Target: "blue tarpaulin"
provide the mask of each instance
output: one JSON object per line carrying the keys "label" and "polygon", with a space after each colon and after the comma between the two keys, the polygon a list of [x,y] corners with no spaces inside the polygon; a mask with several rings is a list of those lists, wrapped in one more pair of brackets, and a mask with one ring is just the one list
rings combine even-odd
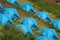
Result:
{"label": "blue tarpaulin", "polygon": [[51,39],[58,40],[58,36],[55,30],[53,29],[47,28],[43,28],[41,32],[39,33],[42,34],[44,36],[45,36]]}
{"label": "blue tarpaulin", "polygon": [[35,39],[37,40],[53,40],[45,36],[40,36]]}
{"label": "blue tarpaulin", "polygon": [[45,22],[50,22],[51,20],[50,15],[49,17],[48,12],[38,12],[36,15],[37,17],[41,19]]}
{"label": "blue tarpaulin", "polygon": [[24,34],[25,35],[29,34],[30,36],[34,36],[34,35],[31,28],[29,27],[27,26],[29,25],[19,24],[15,26],[17,27],[16,28],[22,29],[21,30]]}
{"label": "blue tarpaulin", "polygon": [[8,2],[15,5],[15,6],[19,6],[19,4],[18,0],[7,0],[7,2]]}
{"label": "blue tarpaulin", "polygon": [[39,28],[37,23],[35,19],[31,18],[24,18],[22,22],[22,24],[28,25],[30,27],[34,30],[38,30]]}
{"label": "blue tarpaulin", "polygon": [[3,12],[3,14],[5,14],[15,20],[21,19],[20,18],[20,16],[16,9],[12,8],[5,8]]}
{"label": "blue tarpaulin", "polygon": [[22,9],[26,11],[31,13],[32,14],[36,13],[35,12],[33,6],[30,4],[23,4],[21,7]]}
{"label": "blue tarpaulin", "polygon": [[56,29],[60,30],[60,20],[54,20],[53,19],[52,24],[54,27],[54,28],[58,28]]}
{"label": "blue tarpaulin", "polygon": [[0,11],[3,11],[3,6],[0,2]]}
{"label": "blue tarpaulin", "polygon": [[10,25],[10,26],[14,25],[14,24],[11,18],[3,14],[0,14],[0,25],[5,26],[6,25]]}

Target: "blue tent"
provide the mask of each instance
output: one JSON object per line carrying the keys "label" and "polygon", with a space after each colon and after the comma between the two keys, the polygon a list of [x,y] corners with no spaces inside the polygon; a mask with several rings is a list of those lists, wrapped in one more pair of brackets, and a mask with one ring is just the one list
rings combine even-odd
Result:
{"label": "blue tent", "polygon": [[58,40],[58,36],[55,30],[53,29],[46,28],[42,29],[43,30],[39,33],[42,34],[44,36],[45,36],[51,39]]}
{"label": "blue tent", "polygon": [[16,9],[12,8],[5,8],[3,14],[5,14],[10,17],[14,19],[15,20],[21,19],[20,18],[20,17]]}
{"label": "blue tent", "polygon": [[30,36],[34,36],[34,35],[31,28],[29,27],[27,26],[29,25],[19,24],[15,26],[17,27],[16,28],[22,29],[21,30],[24,34],[25,35],[29,34]]}
{"label": "blue tent", "polygon": [[40,36],[35,39],[37,40],[53,40],[45,36]]}
{"label": "blue tent", "polygon": [[42,20],[46,22],[50,22],[51,20],[50,15],[49,17],[48,12],[38,12],[36,15],[37,17],[42,19]]}
{"label": "blue tent", "polygon": [[7,2],[8,2],[15,5],[15,6],[19,6],[19,4],[18,0],[7,0]]}
{"label": "blue tent", "polygon": [[30,4],[24,4],[20,7],[24,10],[26,10],[26,11],[31,13],[32,14],[36,13],[35,12],[33,6]]}
{"label": "blue tent", "polygon": [[22,24],[28,25],[30,27],[34,30],[38,30],[39,28],[37,23],[35,19],[31,18],[24,18],[22,22]]}
{"label": "blue tent", "polygon": [[59,30],[60,30],[60,20],[54,20],[52,23],[53,26]]}
{"label": "blue tent", "polygon": [[3,14],[0,14],[0,25],[5,26],[6,25],[10,25],[10,26],[14,25],[14,24],[11,18]]}
{"label": "blue tent", "polygon": [[0,11],[3,11],[3,7],[1,3],[0,4]]}

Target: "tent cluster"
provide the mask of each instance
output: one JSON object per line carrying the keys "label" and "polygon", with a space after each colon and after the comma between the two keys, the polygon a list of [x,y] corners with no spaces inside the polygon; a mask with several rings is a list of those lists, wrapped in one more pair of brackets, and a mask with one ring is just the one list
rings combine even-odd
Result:
{"label": "tent cluster", "polygon": [[31,29],[28,25],[23,24],[20,24],[16,25],[16,28],[20,29],[23,33],[25,35],[29,34],[27,35],[31,36],[35,36],[34,35]]}
{"label": "tent cluster", "polygon": [[[21,7],[22,9],[26,11],[31,13],[32,14],[36,13],[35,12],[34,7],[30,4],[23,4]],[[18,0],[5,0],[8,2],[16,6],[19,6],[19,4]]]}
{"label": "tent cluster", "polygon": [[35,19],[31,18],[24,18],[22,22],[22,24],[28,25],[28,26],[34,30],[38,30],[39,29],[38,24]]}
{"label": "tent cluster", "polygon": [[[51,22],[52,21],[48,13],[49,12],[38,12],[36,15],[37,17],[41,19],[45,22]],[[32,14],[36,13],[35,12],[34,7],[30,4],[23,4],[21,7],[22,9],[26,11],[31,13]],[[56,27],[59,31],[60,29],[59,28],[60,26],[58,26],[55,25],[59,25],[60,21],[58,24],[54,25],[57,21],[58,22],[57,20],[56,22],[52,23],[54,27],[56,26]]]}
{"label": "tent cluster", "polygon": [[60,30],[60,20],[55,20],[51,22],[53,23],[51,24],[55,27],[53,28],[58,28],[56,29]]}
{"label": "tent cluster", "polygon": [[3,14],[4,14],[10,17],[15,20],[21,19],[20,18],[20,17],[16,9],[12,8],[5,8],[3,12]]}
{"label": "tent cluster", "polygon": [[40,36],[35,39],[37,40],[51,40],[47,38],[48,37],[42,36]]}
{"label": "tent cluster", "polygon": [[51,19],[49,15],[48,16],[48,12],[39,12],[35,15],[39,18],[40,18],[45,22],[51,22]]}
{"label": "tent cluster", "polygon": [[47,28],[43,28],[41,32],[40,33],[42,36],[36,38],[36,40],[59,40],[58,37],[58,36],[54,29]]}
{"label": "tent cluster", "polygon": [[[48,13],[49,12],[38,12],[36,15],[37,17],[41,19],[45,22],[51,22],[52,21]],[[21,7],[22,9],[26,11],[31,13],[32,14],[36,13],[35,12],[34,7],[30,4],[23,4]],[[59,30],[60,25],[59,27],[55,25],[52,25],[57,27],[55,28],[58,28],[59,31],[60,29]],[[57,20],[57,22],[58,22],[58,21]],[[55,23],[55,22],[54,21],[54,23]],[[59,23],[60,23],[60,22],[59,21]],[[52,24],[53,24],[53,23],[52,22]]]}
{"label": "tent cluster", "polygon": [[60,32],[60,20],[54,20],[52,21],[51,19],[49,15],[48,16],[48,12],[38,12],[36,15],[37,17],[41,19],[45,22],[51,22],[51,21],[53,22],[50,24],[52,24],[54,28],[58,29]]}
{"label": "tent cluster", "polygon": [[31,18],[24,18],[21,24],[16,25],[17,28],[21,29],[25,36],[27,33],[31,36],[35,36],[34,35],[32,31],[33,30],[38,30],[38,25],[35,19]]}
{"label": "tent cluster", "polygon": [[[3,9],[3,11],[2,14],[0,14],[0,19],[2,19],[0,20],[0,23],[2,26],[9,25],[11,26],[14,25],[13,20],[11,19],[18,20],[20,17],[16,9],[13,8],[5,8],[3,9],[3,6],[2,5],[0,7],[2,12],[2,9]],[[23,19],[22,24],[18,24],[18,25],[16,25],[16,28],[18,28],[21,29],[25,36],[28,33],[30,36],[34,36],[34,35],[33,33],[32,30],[38,30],[39,28],[38,28],[38,25],[35,19],[32,18],[25,18]],[[34,13],[32,5],[30,5],[31,8],[29,8],[29,6],[27,7],[29,9],[29,12]],[[8,0],[9,1],[12,2],[12,0]],[[31,8],[32,8],[32,9]],[[31,10],[30,10],[31,9]],[[31,10],[32,10],[32,11]]]}
{"label": "tent cluster", "polygon": [[31,13],[32,14],[36,13],[35,12],[33,6],[30,4],[23,4],[21,7],[22,9],[26,11]]}
{"label": "tent cluster", "polygon": [[[4,26],[7,24],[10,25],[14,25],[13,21],[12,20],[12,19],[17,20],[20,18],[20,17],[16,9],[12,8],[7,8],[3,9],[2,3],[1,5],[0,3],[0,11],[4,10],[2,11],[4,12],[1,14],[0,13],[0,17],[1,21],[0,19],[0,24]],[[38,30],[39,28],[39,27],[35,19],[31,18],[24,18],[22,22],[22,24],[18,24],[17,23],[16,28],[22,29],[20,30],[25,34],[23,35],[29,34],[30,36],[34,36],[34,32],[33,34],[32,30]],[[59,40],[57,34],[54,29],[45,28],[43,29],[42,30],[40,33],[41,34],[44,36],[37,37],[36,40]],[[49,12],[38,12],[36,15],[37,17],[41,19],[45,22],[51,22],[51,19],[48,13]],[[32,14],[36,13],[35,12],[34,7],[30,4],[23,4],[21,7],[22,9],[26,11],[31,13]],[[52,20],[52,25],[59,30],[60,30],[60,20],[54,20],[53,22]],[[7,0],[7,2],[8,2],[15,5],[15,6],[19,6],[19,4],[18,0]]]}
{"label": "tent cluster", "polygon": [[[38,12],[36,15],[37,17],[41,19],[45,22],[51,22],[52,21],[48,13],[49,12]],[[35,12],[34,7],[30,4],[23,4],[21,7],[22,9],[26,11],[31,13],[32,14],[36,13]],[[17,6],[19,5],[19,4],[18,0],[8,0],[6,1]],[[53,24],[52,25],[59,30],[60,30],[59,27],[60,27],[59,24],[60,22],[56,21],[51,23]],[[1,4],[0,5],[0,11],[4,9],[3,8]],[[7,11],[7,13],[8,13],[8,12]],[[15,16],[15,18],[16,18],[16,17]],[[55,24],[56,24],[56,25],[55,26]]]}
{"label": "tent cluster", "polygon": [[19,6],[19,4],[18,0],[8,0],[6,1],[16,6]]}
{"label": "tent cluster", "polygon": [[12,19],[16,20],[20,19],[20,17],[16,9],[12,8],[3,8],[2,4],[0,4],[0,11],[2,11],[2,14],[0,14],[0,25],[4,26],[8,24],[10,26],[14,25],[13,20]]}
{"label": "tent cluster", "polygon": [[11,18],[3,14],[0,14],[0,25],[4,25],[2,26],[9,25],[13,25],[14,24]]}
{"label": "tent cluster", "polygon": [[0,12],[3,11],[3,7],[1,3],[0,4]]}

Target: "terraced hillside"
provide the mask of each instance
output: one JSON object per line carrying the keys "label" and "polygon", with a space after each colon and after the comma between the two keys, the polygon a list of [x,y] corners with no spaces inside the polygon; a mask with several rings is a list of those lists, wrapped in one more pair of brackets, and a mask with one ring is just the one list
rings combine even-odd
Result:
{"label": "terraced hillside", "polygon": [[[54,4],[48,3],[43,0],[33,0],[35,1],[31,0],[27,0],[31,3],[32,3],[36,10],[37,9],[39,11],[45,11],[49,12],[50,18],[51,16],[52,21],[56,19],[60,19],[60,6],[56,4]],[[58,33],[59,35],[60,33],[60,32]]]}
{"label": "terraced hillside", "polygon": [[[20,16],[20,20],[18,20],[15,22],[16,24],[22,22],[22,20],[26,17],[30,17],[36,19],[36,20],[39,25],[39,30],[35,31],[34,30],[35,36],[35,37],[39,36],[39,33],[42,28],[51,27],[49,28],[53,27],[50,23],[46,23],[42,20],[35,16],[35,13],[34,15],[27,12],[18,7],[15,6],[9,3],[7,5],[7,2],[2,2],[2,3],[4,7],[4,8],[9,7],[16,8],[18,11]],[[50,14],[53,19],[57,19],[57,17],[53,16]],[[41,11],[36,8],[36,12],[38,10],[39,11]],[[60,37],[60,33],[59,35],[60,32],[57,32]],[[26,2],[30,3],[29,1]],[[34,5],[35,4],[31,3],[32,4]],[[0,0],[0,2],[1,2],[1,1]]]}
{"label": "terraced hillside", "polygon": [[59,6],[55,4],[48,3],[43,0],[34,0],[36,1],[28,0],[36,6],[38,6],[37,9],[50,12],[51,13],[57,17],[60,18],[60,6]]}

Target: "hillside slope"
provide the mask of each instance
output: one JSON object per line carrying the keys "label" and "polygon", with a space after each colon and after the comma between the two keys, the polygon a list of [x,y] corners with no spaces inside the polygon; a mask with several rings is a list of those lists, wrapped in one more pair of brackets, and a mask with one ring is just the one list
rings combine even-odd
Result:
{"label": "hillside slope", "polygon": [[21,21],[26,17],[30,17],[36,19],[36,20],[39,25],[39,30],[38,31],[34,31],[35,35],[35,36],[39,36],[39,34],[38,34],[42,28],[51,27],[53,27],[48,23],[46,23],[40,19],[36,17],[36,16],[26,12],[21,9],[19,9],[14,6],[10,4],[5,3],[7,2],[4,3],[3,1],[2,3],[4,7],[4,8],[9,7],[16,8],[18,11],[20,16],[20,20],[17,21],[23,22]]}

